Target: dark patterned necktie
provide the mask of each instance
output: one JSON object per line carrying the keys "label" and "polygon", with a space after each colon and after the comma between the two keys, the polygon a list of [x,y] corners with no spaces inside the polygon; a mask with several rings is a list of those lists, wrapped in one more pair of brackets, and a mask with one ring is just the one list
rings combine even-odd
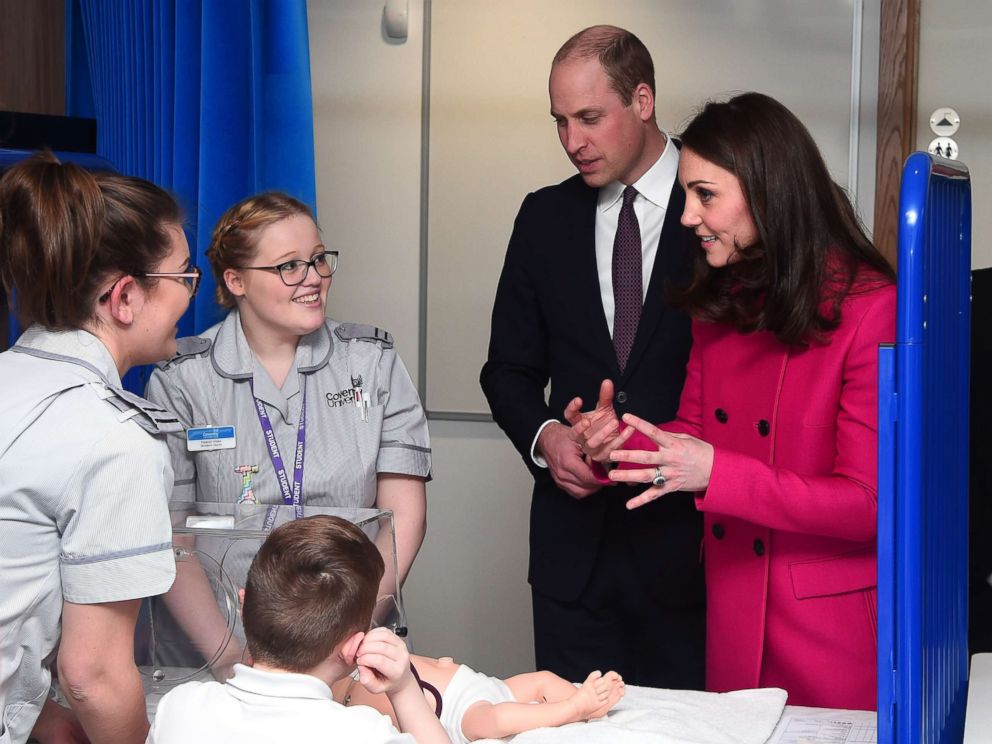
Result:
{"label": "dark patterned necktie", "polygon": [[623,193],[623,201],[619,216],[613,251],[612,272],[614,300],[614,314],[613,341],[620,370],[624,371],[634,340],[642,309],[642,259],[640,229],[633,207],[633,202],[638,193],[633,186],[627,186]]}

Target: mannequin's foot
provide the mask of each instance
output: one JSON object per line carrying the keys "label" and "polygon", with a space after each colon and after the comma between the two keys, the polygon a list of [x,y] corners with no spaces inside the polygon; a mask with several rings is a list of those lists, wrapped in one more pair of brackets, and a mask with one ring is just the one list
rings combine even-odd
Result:
{"label": "mannequin's foot", "polygon": [[603,717],[624,696],[625,688],[622,678],[615,671],[610,671],[603,675],[598,671],[590,673],[585,681],[577,690],[571,700],[576,704],[577,716],[576,720],[590,720]]}

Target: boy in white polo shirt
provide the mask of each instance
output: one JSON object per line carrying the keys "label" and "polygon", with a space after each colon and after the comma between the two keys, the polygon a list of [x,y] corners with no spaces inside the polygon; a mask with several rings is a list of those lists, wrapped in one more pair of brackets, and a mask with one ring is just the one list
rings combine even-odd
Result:
{"label": "boy in white polo shirt", "polygon": [[[403,642],[386,628],[368,630],[384,565],[379,552],[361,530],[345,520],[328,516],[316,516],[289,522],[275,529],[262,545],[248,572],[242,611],[247,645],[255,663],[252,667],[236,664],[234,676],[225,682],[192,682],[179,686],[161,699],[148,741],[155,744],[242,743],[246,741],[349,742],[420,744],[451,743],[412,674],[408,652]],[[360,683],[372,693],[384,692],[394,707],[401,734],[386,716],[366,706],[345,707],[333,700],[330,685],[351,673],[357,664]]]}

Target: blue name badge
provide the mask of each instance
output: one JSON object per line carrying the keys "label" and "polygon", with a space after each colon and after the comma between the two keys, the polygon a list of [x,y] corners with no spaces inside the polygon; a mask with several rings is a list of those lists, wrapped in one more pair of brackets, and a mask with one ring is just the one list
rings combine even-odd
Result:
{"label": "blue name badge", "polygon": [[193,452],[223,449],[232,449],[236,447],[236,435],[234,426],[206,426],[204,427],[194,427],[187,429],[186,434],[187,450]]}

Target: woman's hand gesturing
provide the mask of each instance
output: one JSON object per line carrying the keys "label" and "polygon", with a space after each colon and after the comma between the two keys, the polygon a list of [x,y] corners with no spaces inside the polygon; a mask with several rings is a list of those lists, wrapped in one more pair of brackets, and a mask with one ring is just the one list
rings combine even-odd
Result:
{"label": "woman's hand gesturing", "polygon": [[704,491],[709,484],[714,458],[714,447],[708,443],[686,434],[668,433],[631,414],[625,414],[622,421],[628,426],[621,435],[624,441],[636,431],[644,435],[658,446],[657,451],[616,449],[610,453],[610,460],[622,464],[609,473],[610,480],[626,483],[658,483],[627,502],[627,509],[637,508],[665,494],[680,491]]}

